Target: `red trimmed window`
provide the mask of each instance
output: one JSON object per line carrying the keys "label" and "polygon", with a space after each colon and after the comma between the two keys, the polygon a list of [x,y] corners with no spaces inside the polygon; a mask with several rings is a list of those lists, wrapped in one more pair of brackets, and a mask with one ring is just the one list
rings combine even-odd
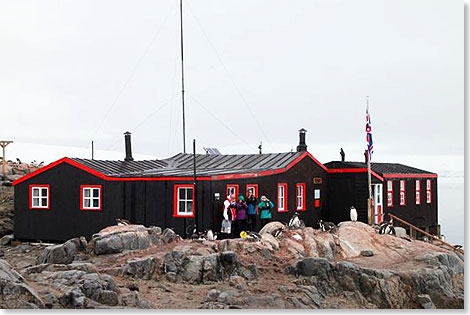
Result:
{"label": "red trimmed window", "polygon": [[80,210],[93,211],[102,211],[102,185],[80,185]]}
{"label": "red trimmed window", "polygon": [[318,208],[319,206],[320,208],[321,202],[321,193],[320,189],[314,189],[314,207]]}
{"label": "red trimmed window", "polygon": [[227,185],[226,188],[226,192],[227,196],[233,194],[236,200],[238,199],[239,191],[239,185]]}
{"label": "red trimmed window", "polygon": [[287,206],[287,191],[288,185],[285,183],[280,183],[279,182],[277,191],[278,193],[278,212],[284,212],[288,211]]}
{"label": "red trimmed window", "polygon": [[427,179],[429,180],[426,180],[426,200],[429,205],[431,202],[432,195],[431,194],[431,180]]}
{"label": "red trimmed window", "polygon": [[306,210],[306,202],[305,198],[306,184],[304,183],[300,183],[296,184],[296,210],[297,210],[301,211]]}
{"label": "red trimmed window", "polygon": [[174,185],[174,217],[194,217],[194,185],[190,184],[184,184],[180,185]]}
{"label": "red trimmed window", "polygon": [[421,203],[421,189],[420,180],[416,180],[416,205],[420,205]]}
{"label": "red trimmed window", "polygon": [[404,180],[400,180],[400,204],[401,206],[405,206],[406,204],[406,181]]}
{"label": "red trimmed window", "polygon": [[252,191],[255,197],[258,197],[258,185],[256,184],[250,184],[246,186],[246,198],[249,194],[249,191]]}
{"label": "red trimmed window", "polygon": [[389,207],[393,207],[393,181],[387,181],[387,206]]}
{"label": "red trimmed window", "polygon": [[50,209],[50,185],[30,185],[29,188],[29,203],[30,209]]}

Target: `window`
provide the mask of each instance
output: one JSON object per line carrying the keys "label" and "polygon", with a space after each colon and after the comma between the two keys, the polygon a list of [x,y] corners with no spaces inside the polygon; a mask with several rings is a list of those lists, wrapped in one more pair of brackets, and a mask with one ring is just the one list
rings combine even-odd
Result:
{"label": "window", "polygon": [[50,186],[48,185],[30,185],[30,196],[29,201],[30,205],[30,209],[50,209],[49,196],[49,192]]}
{"label": "window", "polygon": [[194,205],[194,185],[186,185],[174,185],[174,217],[194,217],[194,211],[193,213]]}
{"label": "window", "polygon": [[393,182],[391,181],[387,181],[387,206],[389,207],[393,207]]}
{"label": "window", "polygon": [[304,183],[298,183],[300,184],[296,184],[296,210],[306,210],[305,191],[306,184]]}
{"label": "window", "polygon": [[314,189],[314,206],[316,207],[320,207],[321,203],[320,202],[320,198],[321,194],[320,189]]}
{"label": "window", "polygon": [[278,212],[283,212],[288,211],[287,206],[287,184],[285,183],[282,183],[278,184]]}
{"label": "window", "polygon": [[238,199],[239,187],[239,185],[227,185],[226,190],[226,192],[227,196],[233,194],[235,197],[235,199]]}
{"label": "window", "polygon": [[82,184],[81,189],[80,210],[91,210],[100,211],[102,210],[101,205],[101,198],[102,194],[101,192],[102,186],[100,185],[83,185]]}
{"label": "window", "polygon": [[420,205],[421,201],[421,195],[420,180],[416,180],[416,191],[415,189],[416,193],[416,205]]}
{"label": "window", "polygon": [[405,180],[400,180],[400,204],[401,206],[405,206],[406,204],[406,184]]}
{"label": "window", "polygon": [[426,180],[426,201],[429,205],[431,202],[431,180],[427,179],[429,180]]}
{"label": "window", "polygon": [[246,191],[246,198],[249,194],[249,191],[252,191],[255,197],[258,197],[258,185],[256,184],[249,184],[248,186],[247,184]]}

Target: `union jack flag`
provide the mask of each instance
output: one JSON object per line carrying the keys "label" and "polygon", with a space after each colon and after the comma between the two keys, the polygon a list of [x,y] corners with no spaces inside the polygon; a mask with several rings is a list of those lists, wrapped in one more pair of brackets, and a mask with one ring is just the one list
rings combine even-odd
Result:
{"label": "union jack flag", "polygon": [[366,124],[365,128],[366,132],[367,150],[368,150],[369,160],[371,160],[372,153],[374,152],[373,149],[372,131],[371,122],[370,116],[368,111],[368,107],[367,105],[366,112]]}

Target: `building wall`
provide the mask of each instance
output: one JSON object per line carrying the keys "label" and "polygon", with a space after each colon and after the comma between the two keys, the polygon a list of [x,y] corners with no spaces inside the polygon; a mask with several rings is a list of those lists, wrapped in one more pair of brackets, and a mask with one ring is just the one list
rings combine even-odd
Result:
{"label": "building wall", "polygon": [[[212,188],[205,198],[205,209],[212,212],[210,227],[216,231],[220,231],[220,225],[222,220],[223,204],[226,197],[226,189],[227,185],[239,185],[239,193],[246,197],[246,187],[250,184],[258,184],[258,200],[263,194],[274,203],[275,207],[273,210],[273,220],[288,222],[296,210],[296,183],[306,183],[306,211],[298,211],[301,218],[306,224],[311,226],[316,224],[319,218],[326,215],[328,211],[328,201],[327,194],[328,178],[327,173],[309,158],[305,158],[285,173],[261,177],[215,181],[211,182]],[[287,212],[278,212],[277,207],[277,187],[278,183],[287,183]],[[321,193],[321,199],[320,207],[314,207],[314,188],[319,188]],[[314,177],[322,177],[322,184],[317,185],[312,183]],[[214,193],[220,193],[220,200],[215,200]]]}
{"label": "building wall", "polygon": [[[437,200],[438,193],[437,190],[437,178],[431,178],[431,202],[429,205],[426,201],[426,182],[427,178],[410,178],[406,179],[400,178],[391,178],[389,179],[385,179],[383,187],[384,205],[385,213],[390,213],[418,227],[433,227],[438,225]],[[393,184],[393,207],[387,207],[387,181],[391,180]],[[400,180],[405,180],[406,184],[406,205],[404,206],[400,205]],[[421,204],[416,206],[416,180],[419,179],[421,188]]]}
{"label": "building wall", "polygon": [[[45,172],[39,174],[15,186],[15,208],[14,233],[16,238],[30,240],[63,241],[78,236],[85,236],[90,239],[92,234],[107,226],[115,224],[115,218],[122,218],[124,214],[122,192],[123,184],[119,182],[107,182],[68,164],[63,163]],[[88,211],[80,210],[80,185],[102,185],[102,211]],[[45,184],[50,185],[50,209],[29,209],[29,188],[30,184]]]}

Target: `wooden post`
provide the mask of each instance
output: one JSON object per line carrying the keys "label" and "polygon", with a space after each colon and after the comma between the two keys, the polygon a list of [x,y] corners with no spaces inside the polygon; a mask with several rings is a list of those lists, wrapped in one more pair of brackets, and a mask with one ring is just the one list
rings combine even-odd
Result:
{"label": "wooden post", "polygon": [[0,146],[1,146],[3,150],[2,163],[2,175],[5,176],[6,174],[6,156],[5,152],[6,150],[6,146],[11,143],[13,143],[13,141],[0,141]]}

